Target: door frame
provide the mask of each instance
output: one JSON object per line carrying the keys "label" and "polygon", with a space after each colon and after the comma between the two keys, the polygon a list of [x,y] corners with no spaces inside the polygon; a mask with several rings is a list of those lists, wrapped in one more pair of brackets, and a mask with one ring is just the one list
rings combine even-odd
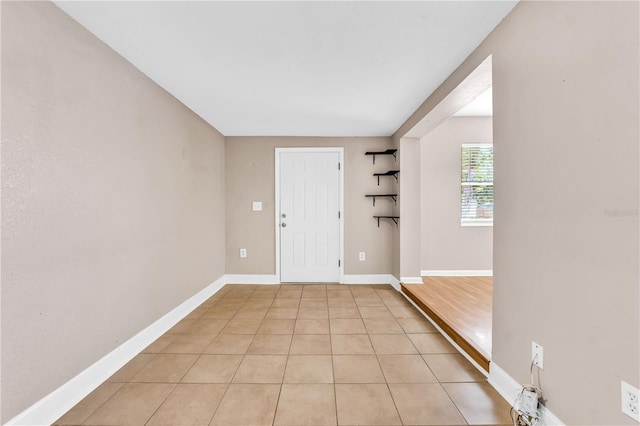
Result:
{"label": "door frame", "polygon": [[339,224],[339,258],[340,262],[339,269],[339,284],[344,283],[344,220],[345,216],[344,205],[344,147],[299,147],[283,148],[275,147],[275,154],[275,220],[274,224],[275,228],[275,246],[276,278],[281,283],[280,246],[280,153],[290,152],[301,153],[324,153],[331,152],[339,154],[339,165],[340,163],[338,191],[340,217]]}

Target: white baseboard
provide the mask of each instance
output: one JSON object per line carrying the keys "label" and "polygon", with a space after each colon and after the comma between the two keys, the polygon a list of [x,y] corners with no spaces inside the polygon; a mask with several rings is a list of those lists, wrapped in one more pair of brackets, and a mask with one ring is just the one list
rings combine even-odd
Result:
{"label": "white baseboard", "polygon": [[402,290],[401,289],[400,282],[395,276],[391,275],[389,275],[391,281],[391,285],[398,291]]}
{"label": "white baseboard", "polygon": [[490,369],[488,381],[509,404],[513,406],[517,395],[522,386],[514,379],[501,369],[495,362],[490,362]]}
{"label": "white baseboard", "polygon": [[[512,406],[513,406],[516,398],[523,386],[519,383],[493,362],[491,362],[488,383]],[[538,424],[544,426],[564,426],[564,423],[556,416],[545,407],[541,405],[540,414],[541,414],[541,418]]]}
{"label": "white baseboard", "polygon": [[125,342],[57,389],[37,402],[30,407],[7,422],[6,425],[50,425],[74,406],[149,345],[219,290],[225,283],[225,277],[223,276],[166,314],[149,326]]}
{"label": "white baseboard", "polygon": [[388,274],[373,274],[357,275],[344,275],[343,284],[389,284],[393,285],[394,281],[398,281],[392,275]]}
{"label": "white baseboard", "polygon": [[409,284],[423,284],[421,277],[401,277],[400,280],[402,283]]}
{"label": "white baseboard", "polygon": [[421,276],[459,276],[463,277],[474,276],[493,276],[493,270],[421,270]]}
{"label": "white baseboard", "polygon": [[271,275],[267,274],[227,274],[223,277],[225,284],[280,284],[279,278],[275,274]]}
{"label": "white baseboard", "polygon": [[[390,284],[399,290],[399,282],[392,274],[364,274],[360,275],[354,274],[344,275],[343,282],[345,284],[365,284]],[[280,284],[279,278],[275,275],[243,274],[227,274],[222,278],[225,284]]]}
{"label": "white baseboard", "polygon": [[[399,282],[392,274],[365,274],[361,275],[351,274],[349,275],[344,275],[343,282],[345,284],[365,284],[390,284],[399,290]],[[280,284],[279,278],[275,275],[245,274],[228,274],[221,278],[225,284]]]}

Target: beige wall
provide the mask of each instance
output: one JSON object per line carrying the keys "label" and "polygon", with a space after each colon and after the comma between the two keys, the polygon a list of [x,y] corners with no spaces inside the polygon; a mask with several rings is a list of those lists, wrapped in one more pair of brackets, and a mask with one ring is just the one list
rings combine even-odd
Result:
{"label": "beige wall", "polygon": [[420,236],[421,221],[420,190],[420,147],[419,140],[412,138],[402,138],[400,142],[399,156],[401,160],[400,194],[401,198],[399,213],[401,225],[399,229],[399,239],[401,243],[399,247],[400,255],[400,281],[405,282],[420,282]]}
{"label": "beige wall", "polygon": [[[396,279],[400,280],[401,276],[400,269],[401,269],[400,260],[400,256],[401,230],[403,226],[403,221],[399,221],[399,226],[393,229],[392,228],[391,243],[392,250],[391,253],[391,260],[392,274]],[[402,172],[402,155],[400,139],[395,133],[392,139],[392,147],[398,150],[397,155],[399,159],[399,164],[402,175],[399,179],[401,184],[404,176]],[[400,214],[400,207],[402,206],[401,197],[399,197],[395,208],[394,213]]]}
{"label": "beige wall", "polygon": [[[230,274],[275,274],[275,147],[344,147],[345,215],[345,274],[389,274],[391,270],[391,235],[395,225],[390,222],[381,222],[380,229],[372,215],[390,212],[393,208],[393,202],[379,198],[374,209],[370,199],[365,198],[364,194],[397,190],[395,179],[383,178],[378,188],[376,179],[371,175],[376,171],[386,171],[395,166],[393,157],[376,157],[376,165],[372,165],[372,158],[363,154],[370,150],[383,150],[391,146],[390,138],[324,138],[272,137],[226,137],[226,144],[226,272]],[[263,201],[263,212],[252,212],[252,201]],[[361,263],[358,259],[358,251],[366,251],[366,261]],[[247,258],[240,259],[239,248],[247,248]]]}
{"label": "beige wall", "polygon": [[466,143],[492,143],[492,117],[452,117],[420,139],[421,172],[421,270],[491,270],[493,266],[493,227],[460,226],[461,144]]}
{"label": "beige wall", "polygon": [[495,181],[493,361],[521,383],[528,383],[532,339],[545,346],[545,368],[540,375],[548,408],[567,424],[636,424],[620,410],[620,379],[640,387],[639,206],[640,181],[639,170],[639,4],[635,2],[521,2],[464,63],[434,92],[393,137],[395,141],[405,134],[489,55],[493,53],[493,78]]}
{"label": "beige wall", "polygon": [[49,2],[2,2],[2,407],[3,423],[61,385],[176,306],[224,274],[224,137]]}
{"label": "beige wall", "polygon": [[[362,152],[393,145],[489,55],[493,53],[496,175],[496,225],[494,229],[494,361],[520,382],[527,383],[531,339],[545,346],[545,369],[541,374],[548,407],[568,424],[635,424],[620,412],[620,378],[640,387],[639,271],[638,74],[638,2],[521,2],[477,50],[436,90],[392,138],[227,138],[225,188],[224,138],[49,3],[2,2],[2,422],[21,411],[225,272],[224,223],[227,228],[227,273],[274,274],[274,146],[344,146],[346,159],[345,262],[346,274],[392,273],[400,277],[400,231],[389,223],[376,228],[370,202],[362,195],[375,187],[370,160]],[[250,212],[253,200],[265,202],[262,214]],[[247,246],[250,257],[240,261],[238,247]],[[367,251],[367,262],[357,262],[357,251]]]}

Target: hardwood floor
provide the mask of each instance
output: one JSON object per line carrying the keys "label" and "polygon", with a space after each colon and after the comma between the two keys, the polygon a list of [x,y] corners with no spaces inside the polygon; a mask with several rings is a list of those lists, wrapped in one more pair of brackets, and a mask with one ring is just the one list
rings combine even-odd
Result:
{"label": "hardwood floor", "polygon": [[423,284],[402,284],[402,291],[421,307],[443,330],[482,367],[488,371],[491,358],[492,328],[492,297],[493,277],[423,277]]}

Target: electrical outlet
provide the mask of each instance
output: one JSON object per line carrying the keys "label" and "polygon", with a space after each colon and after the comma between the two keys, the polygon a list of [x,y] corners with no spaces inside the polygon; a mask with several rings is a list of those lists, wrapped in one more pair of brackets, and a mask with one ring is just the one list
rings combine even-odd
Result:
{"label": "electrical outlet", "polygon": [[359,252],[359,261],[365,261],[366,259],[366,257],[365,252]]}
{"label": "electrical outlet", "polygon": [[621,380],[621,390],[622,412],[640,423],[640,391],[633,386]]}
{"label": "electrical outlet", "polygon": [[247,256],[247,252],[246,248],[241,248],[240,251],[240,257],[242,258],[246,258]]}
{"label": "electrical outlet", "polygon": [[532,360],[533,364],[537,366],[538,368],[543,369],[543,364],[544,358],[543,347],[537,343],[533,341],[532,342]]}
{"label": "electrical outlet", "polygon": [[255,200],[252,204],[252,210],[255,211],[262,211],[262,202],[256,201]]}

